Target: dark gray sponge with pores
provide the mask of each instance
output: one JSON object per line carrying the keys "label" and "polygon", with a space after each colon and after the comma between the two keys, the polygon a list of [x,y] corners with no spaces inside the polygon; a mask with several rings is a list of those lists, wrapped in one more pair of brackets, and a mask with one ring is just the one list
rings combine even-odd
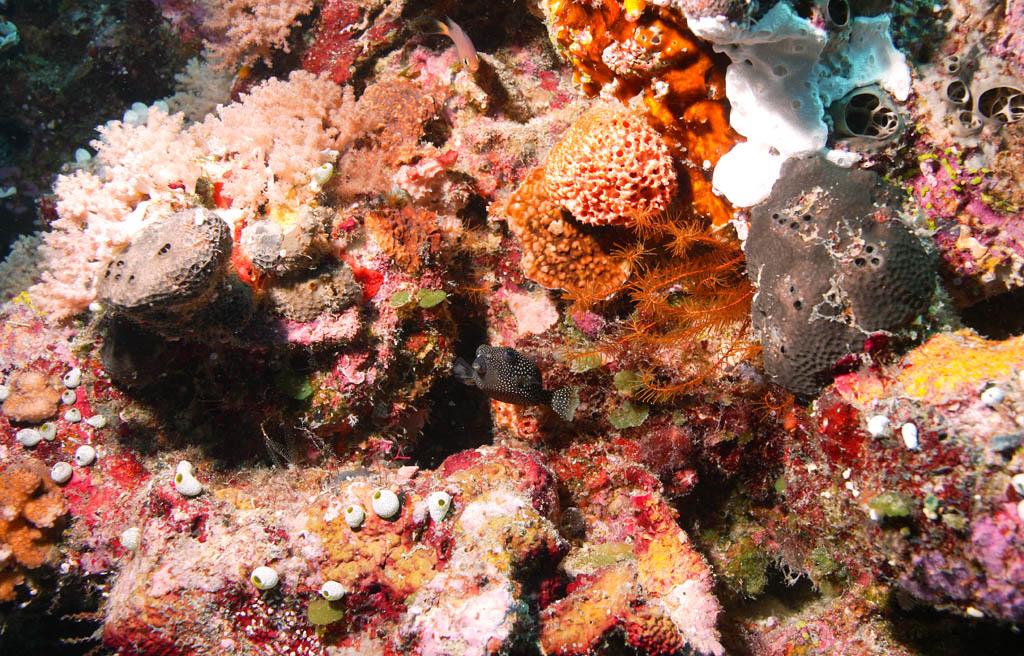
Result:
{"label": "dark gray sponge with pores", "polygon": [[844,169],[816,156],[786,162],[769,198],[751,210],[750,230],[746,244],[748,276],[759,289],[752,303],[752,325],[762,344],[766,372],[778,383],[804,399],[814,396],[830,381],[830,372],[838,360],[862,350],[865,338],[878,331],[897,332],[927,307],[935,285],[935,262],[917,239],[895,216],[899,203],[898,192],[869,171]]}
{"label": "dark gray sponge with pores", "polygon": [[232,239],[227,223],[211,212],[200,207],[173,213],[146,226],[133,236],[128,245],[110,261],[98,280],[97,289],[100,302],[142,322],[177,323],[186,320],[214,294],[224,277],[232,250]]}

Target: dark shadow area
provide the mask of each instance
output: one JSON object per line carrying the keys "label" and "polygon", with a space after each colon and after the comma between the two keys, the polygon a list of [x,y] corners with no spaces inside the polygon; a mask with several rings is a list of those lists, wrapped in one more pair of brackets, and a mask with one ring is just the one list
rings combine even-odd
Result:
{"label": "dark shadow area", "polygon": [[102,625],[102,607],[104,595],[103,577],[85,575],[81,573],[59,574],[51,567],[33,569],[31,574],[34,593],[31,597],[0,605],[0,655],[33,654],[51,656],[102,656],[108,652],[100,646],[100,632]]}
{"label": "dark shadow area", "polygon": [[960,311],[960,317],[963,323],[988,339],[1003,340],[1018,335],[1024,334],[1024,288],[1019,288],[985,300]]}

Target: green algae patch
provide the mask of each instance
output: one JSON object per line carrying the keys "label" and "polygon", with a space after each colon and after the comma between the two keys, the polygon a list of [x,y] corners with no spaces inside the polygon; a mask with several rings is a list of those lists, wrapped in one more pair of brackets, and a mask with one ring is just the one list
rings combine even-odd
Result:
{"label": "green algae patch", "polygon": [[441,290],[421,289],[417,291],[416,296],[419,307],[426,309],[437,306],[447,298],[447,294]]}
{"label": "green algae patch", "polygon": [[899,518],[908,517],[911,512],[910,504],[900,495],[893,493],[886,492],[875,496],[869,503],[869,507],[874,510],[879,519],[888,518]]}
{"label": "green algae patch", "polygon": [[585,355],[579,356],[572,359],[569,364],[569,368],[572,373],[582,373],[599,367],[603,364],[600,354],[596,353],[591,353]]}
{"label": "green algae patch", "polygon": [[329,601],[325,599],[315,599],[309,603],[307,610],[307,615],[310,622],[315,625],[320,626],[325,626],[341,620],[345,617],[344,603],[337,601]]}
{"label": "green algae patch", "polygon": [[608,418],[610,423],[617,429],[629,428],[639,426],[648,418],[649,410],[646,406],[634,404],[627,400],[621,407],[611,413]]}
{"label": "green algae patch", "polygon": [[642,378],[634,372],[624,370],[616,372],[613,378],[613,384],[618,391],[630,395],[642,386]]}
{"label": "green algae patch", "polygon": [[628,560],[634,560],[636,556],[631,545],[624,542],[612,542],[586,547],[566,557],[566,566],[570,571],[591,572],[603,567]]}
{"label": "green algae patch", "polygon": [[393,308],[401,308],[411,302],[412,298],[412,292],[405,290],[400,290],[391,295],[389,301],[389,305]]}
{"label": "green algae patch", "polygon": [[286,370],[277,373],[274,377],[274,381],[275,387],[291,398],[296,400],[303,401],[309,398],[313,393],[313,388],[308,378],[295,372]]}

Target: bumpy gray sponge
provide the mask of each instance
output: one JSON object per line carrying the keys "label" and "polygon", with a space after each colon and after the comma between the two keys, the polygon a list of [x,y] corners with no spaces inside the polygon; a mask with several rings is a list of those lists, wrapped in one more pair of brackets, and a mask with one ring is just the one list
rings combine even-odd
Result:
{"label": "bumpy gray sponge", "polygon": [[894,190],[869,171],[842,169],[817,156],[787,162],[769,198],[753,209],[746,248],[749,278],[759,287],[752,305],[752,323],[763,345],[765,370],[776,382],[803,398],[811,397],[830,381],[830,369],[844,356],[862,351],[865,337],[878,331],[896,332],[926,308],[935,285],[935,263],[920,243],[894,215],[898,200]]}
{"label": "bumpy gray sponge", "polygon": [[147,226],[134,236],[128,246],[112,259],[98,282],[98,295],[102,303],[137,320],[153,323],[179,323],[189,318],[211,298],[224,278],[233,246],[230,231],[224,221],[210,211],[199,207],[174,213]]}

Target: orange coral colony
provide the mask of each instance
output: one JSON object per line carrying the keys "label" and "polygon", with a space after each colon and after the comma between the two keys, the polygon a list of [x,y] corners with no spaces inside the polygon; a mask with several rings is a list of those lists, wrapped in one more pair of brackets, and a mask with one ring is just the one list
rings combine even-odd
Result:
{"label": "orange coral colony", "polygon": [[565,290],[575,295],[581,291],[583,286],[605,290],[610,294],[620,288],[629,276],[630,270],[623,260],[612,255],[611,248],[570,218],[547,194],[546,170],[542,167],[532,171],[501,209],[507,219],[509,227],[518,240],[523,252],[521,266],[526,276],[547,288]]}
{"label": "orange coral colony", "polygon": [[575,80],[588,95],[609,94],[624,102],[641,95],[650,122],[664,135],[677,157],[701,169],[712,168],[740,137],[729,127],[725,97],[724,69],[715,59],[710,46],[699,41],[687,28],[681,13],[668,7],[648,7],[643,0],[585,2],[577,0],[547,0],[546,9],[553,39],[564,48],[575,69]]}
{"label": "orange coral colony", "polygon": [[569,210],[579,222],[601,225],[625,225],[636,215],[662,212],[667,208],[676,190],[676,178],[671,155],[661,136],[647,124],[644,118],[623,107],[601,102],[591,108],[568,129],[549,155],[545,165],[547,190],[551,198]]}

